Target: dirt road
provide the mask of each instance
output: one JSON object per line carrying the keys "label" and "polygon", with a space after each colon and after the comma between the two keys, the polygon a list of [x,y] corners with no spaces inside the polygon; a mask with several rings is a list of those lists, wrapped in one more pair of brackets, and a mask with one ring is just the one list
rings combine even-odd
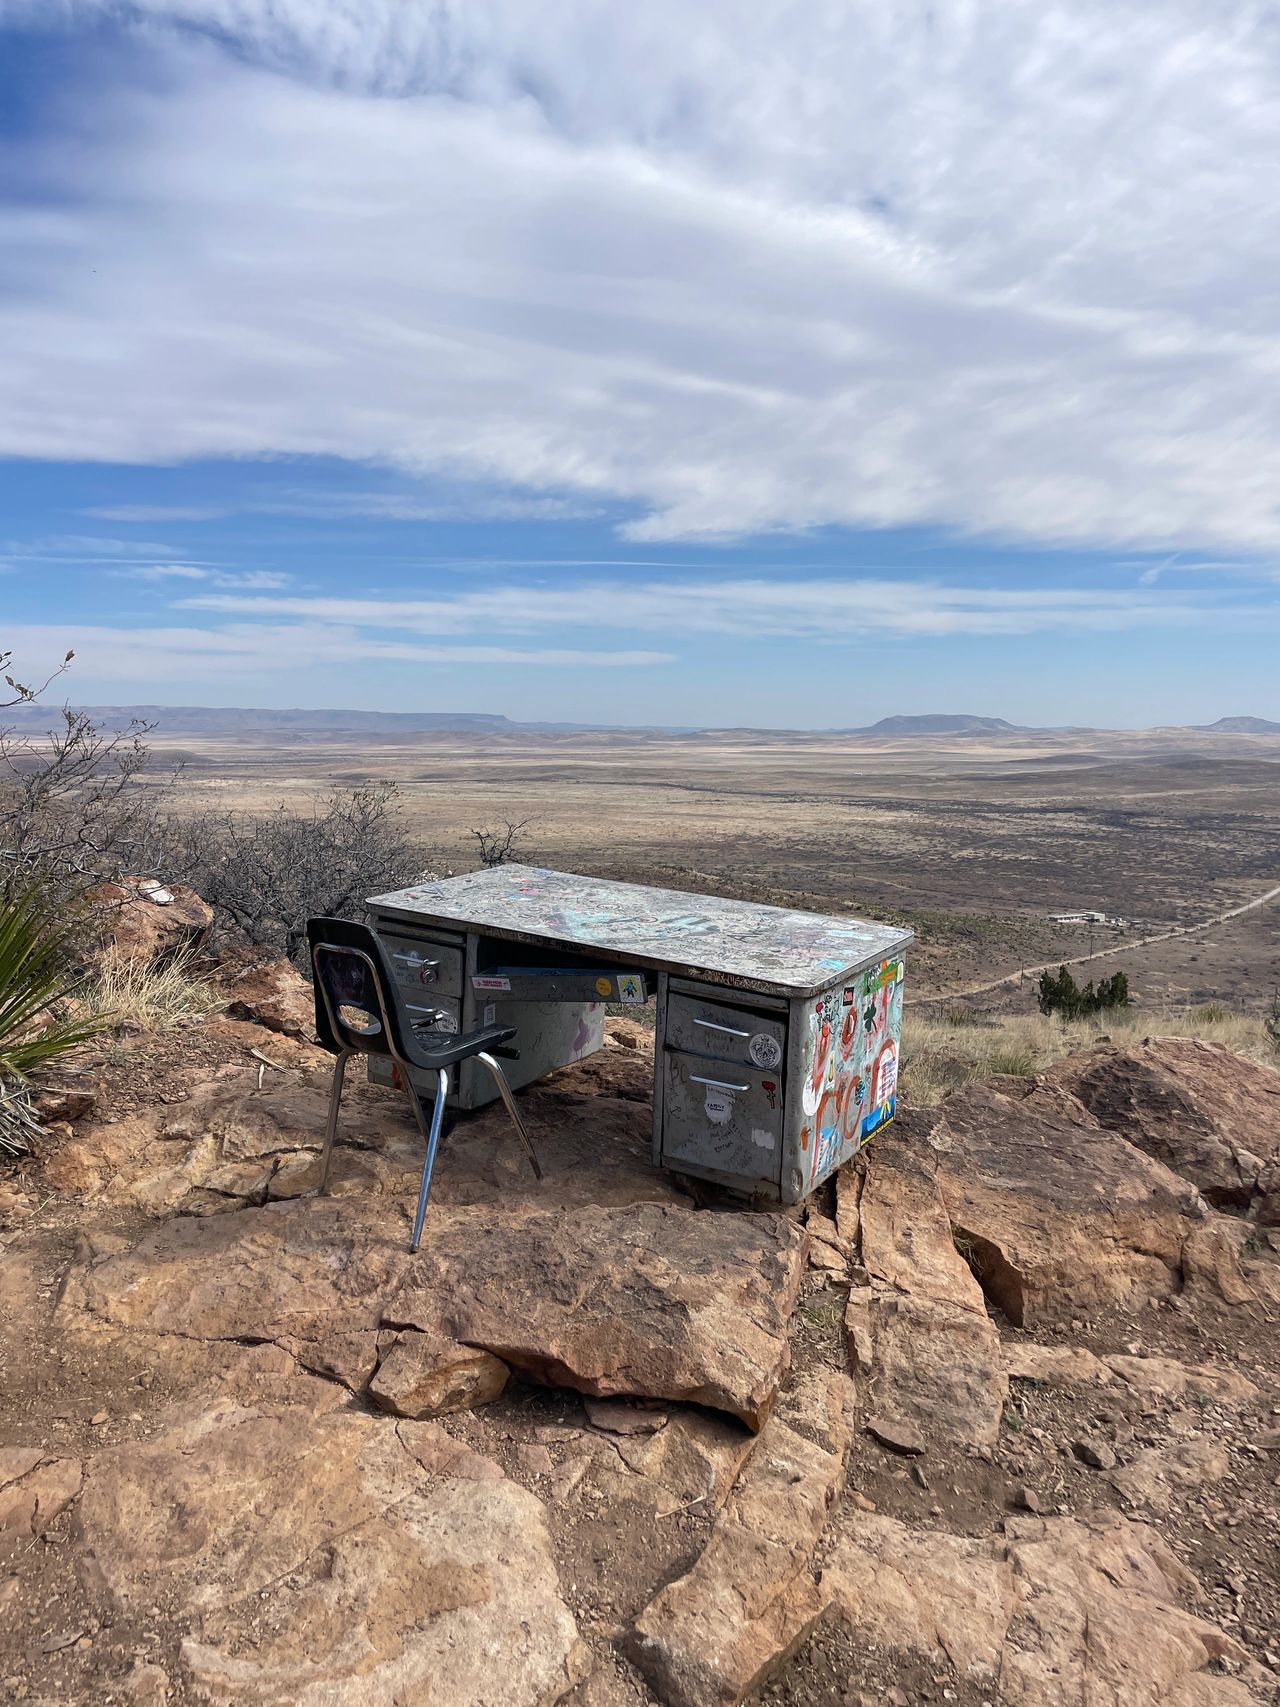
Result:
{"label": "dirt road", "polygon": [[1189,936],[1218,926],[1244,913],[1261,907],[1280,896],[1280,885],[1276,885],[1263,894],[1237,906],[1222,911],[1195,925],[1174,928],[1137,939],[1130,939],[1093,953],[1022,968],[981,985],[934,995],[907,998],[908,1004],[962,1000],[986,994],[1057,969],[1061,966],[1073,967],[1171,940]]}

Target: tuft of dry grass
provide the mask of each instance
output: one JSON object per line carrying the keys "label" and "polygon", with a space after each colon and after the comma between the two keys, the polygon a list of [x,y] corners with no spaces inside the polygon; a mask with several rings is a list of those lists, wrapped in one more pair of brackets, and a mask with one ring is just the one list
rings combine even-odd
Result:
{"label": "tuft of dry grass", "polygon": [[1218,1043],[1267,1065],[1280,1069],[1280,1043],[1260,1015],[1236,1013],[1217,1002],[1201,1006],[1157,1010],[1135,1007],[1075,1021],[1040,1015],[980,1015],[959,1008],[943,1019],[908,1010],[904,1020],[902,1084],[905,1097],[913,1104],[932,1104],[963,1083],[1000,1074],[1025,1075],[1043,1071],[1063,1057],[1090,1048],[1106,1037],[1120,1045],[1155,1036],[1187,1037]]}
{"label": "tuft of dry grass", "polygon": [[104,961],[97,975],[86,986],[80,997],[80,1004],[89,1016],[102,1019],[110,1028],[136,1030],[148,1033],[163,1032],[209,1011],[216,1000],[208,982],[193,975],[188,964],[180,958],[160,967],[112,957]]}

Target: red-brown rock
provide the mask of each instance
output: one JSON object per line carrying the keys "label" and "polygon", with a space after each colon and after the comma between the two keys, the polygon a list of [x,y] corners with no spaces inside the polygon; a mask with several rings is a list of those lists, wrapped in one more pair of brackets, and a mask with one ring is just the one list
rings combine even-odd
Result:
{"label": "red-brown rock", "polygon": [[1051,1076],[1081,1100],[1099,1122],[1195,1184],[1218,1207],[1252,1210],[1265,1220],[1280,1223],[1280,1074],[1216,1043],[1168,1037],[1147,1039],[1133,1046],[1096,1049],[1058,1064]]}
{"label": "red-brown rock", "polygon": [[197,953],[205,943],[215,919],[214,910],[189,886],[178,884],[166,887],[151,879],[129,877],[97,886],[85,899],[97,911],[100,937],[99,960],[105,955],[123,961],[160,966]]}

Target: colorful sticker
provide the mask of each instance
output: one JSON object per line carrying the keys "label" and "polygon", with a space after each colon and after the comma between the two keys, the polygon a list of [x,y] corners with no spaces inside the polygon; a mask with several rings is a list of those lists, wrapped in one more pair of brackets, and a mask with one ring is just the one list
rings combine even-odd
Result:
{"label": "colorful sticker", "polygon": [[617,977],[617,998],[620,1003],[632,1005],[642,1005],[644,1001],[643,981],[636,973],[623,973]]}
{"label": "colorful sticker", "polygon": [[748,1044],[748,1053],[752,1062],[761,1069],[775,1069],[780,1065],[782,1058],[782,1047],[777,1038],[770,1034],[760,1032],[752,1035]]}
{"label": "colorful sticker", "polygon": [[511,982],[509,978],[505,977],[486,975],[473,975],[472,984],[474,989],[492,991],[509,992],[511,988]]}
{"label": "colorful sticker", "polygon": [[610,996],[613,989],[613,985],[610,979],[603,977],[598,977],[594,984],[598,995],[606,998]]}

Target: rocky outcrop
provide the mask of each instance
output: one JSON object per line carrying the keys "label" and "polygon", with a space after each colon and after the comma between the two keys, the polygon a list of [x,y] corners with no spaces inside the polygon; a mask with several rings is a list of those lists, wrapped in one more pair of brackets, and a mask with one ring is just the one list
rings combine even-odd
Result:
{"label": "rocky outcrop", "polygon": [[764,1421],[789,1358],[787,1329],[804,1271],[805,1240],[785,1215],[702,1212],[666,1204],[639,1204],[617,1208],[586,1206],[570,1218],[555,1212],[454,1211],[442,1216],[384,1308],[385,1322],[484,1349],[536,1380],[599,1395],[627,1394],[694,1402],[734,1414],[757,1430]]}
{"label": "rocky outcrop", "polygon": [[1280,1074],[1216,1043],[1180,1038],[1151,1038],[1133,1046],[1096,1049],[1058,1064],[1050,1076],[1077,1097],[1103,1125],[1197,1185],[1209,1201],[1220,1207],[1250,1210],[1273,1224],[1280,1223]]}
{"label": "rocky outcrop", "polygon": [[97,954],[125,962],[161,966],[197,953],[205,944],[215,920],[214,910],[190,887],[179,884],[166,887],[151,879],[126,877],[117,882],[104,883],[89,892],[85,902],[96,911],[100,945]]}
{"label": "rocky outcrop", "polygon": [[1119,1354],[1096,1355],[1082,1347],[1040,1345],[1025,1341],[1009,1341],[1004,1348],[1009,1376],[1053,1386],[1120,1384],[1141,1393],[1168,1399],[1201,1398],[1227,1404],[1248,1405],[1260,1398],[1257,1386],[1238,1372],[1208,1365],[1189,1365],[1168,1357]]}
{"label": "rocky outcrop", "polygon": [[[354,1195],[303,1199],[208,1218],[171,1220],[131,1249],[94,1259],[71,1275],[62,1307],[117,1326],[161,1334],[281,1344],[307,1366],[362,1391],[375,1371],[383,1327],[415,1331],[396,1358],[413,1364],[412,1386],[458,1394],[454,1377],[461,1347],[483,1351],[537,1380],[590,1392],[688,1400],[726,1411],[759,1428],[789,1360],[788,1325],[804,1269],[804,1236],[784,1216],[702,1212],[658,1204],[582,1209],[577,1215],[488,1207],[433,1211],[420,1253],[406,1251],[409,1202]],[[387,1378],[388,1395],[400,1385],[394,1371]]]}
{"label": "rocky outcrop", "polygon": [[[809,1565],[841,1480],[848,1435],[849,1383],[835,1376],[824,1385],[819,1403],[823,1424],[815,1440],[799,1433],[786,1403],[765,1425],[742,1474],[721,1511],[707,1545],[691,1571],[664,1589],[636,1620],[632,1643],[634,1657],[667,1707],[732,1707],[763,1681],[794,1651],[824,1612],[827,1604]],[[812,1426],[816,1406],[808,1395],[800,1403]]]}
{"label": "rocky outcrop", "polygon": [[904,1655],[946,1660],[1008,1707],[1059,1707],[1062,1702],[1106,1702],[1113,1707],[1247,1707],[1257,1699],[1244,1680],[1221,1673],[1219,1661],[1253,1675],[1246,1652],[1228,1636],[1183,1608],[1199,1591],[1195,1580],[1152,1531],[1107,1512],[1080,1519],[1009,1518],[1005,1537],[988,1540],[915,1529],[878,1514],[850,1512],[842,1517],[821,1585],[861,1637]]}
{"label": "rocky outcrop", "polygon": [[288,960],[276,959],[252,964],[234,973],[223,985],[230,1018],[253,1022],[269,1030],[296,1038],[313,1040],[315,1036],[313,991],[310,980],[302,976]]}
{"label": "rocky outcrop", "polygon": [[314,1405],[242,1404],[228,1397],[194,1404],[173,1416],[155,1439],[102,1450],[89,1466],[80,1514],[90,1581],[103,1587],[124,1613],[163,1604],[189,1633],[180,1648],[185,1681],[197,1700],[232,1707],[294,1703],[299,1707],[368,1707],[372,1702],[413,1701],[427,1707],[546,1707],[562,1698],[587,1670],[584,1650],[560,1592],[542,1507],[536,1497],[506,1479],[497,1464],[468,1450],[431,1423],[392,1423],[342,1408],[322,1394]]}
{"label": "rocky outcrop", "polygon": [[931,1165],[955,1238],[992,1305],[1016,1326],[1069,1318],[1085,1309],[1113,1307],[1129,1310],[1182,1289],[1184,1247],[1207,1226],[1211,1212],[1194,1186],[1099,1122],[1062,1087],[1033,1079],[1007,1078],[963,1086],[935,1109],[908,1111],[898,1122],[898,1139],[931,1158]]}
{"label": "rocky outcrop", "polygon": [[851,1289],[845,1319],[852,1356],[863,1377],[882,1441],[895,1434],[903,1439],[991,1446],[997,1438],[1007,1385],[998,1332],[988,1317],[983,1293],[955,1245],[948,1213],[931,1168],[932,1155],[891,1129],[870,1151],[860,1203],[861,1253],[869,1284]]}

